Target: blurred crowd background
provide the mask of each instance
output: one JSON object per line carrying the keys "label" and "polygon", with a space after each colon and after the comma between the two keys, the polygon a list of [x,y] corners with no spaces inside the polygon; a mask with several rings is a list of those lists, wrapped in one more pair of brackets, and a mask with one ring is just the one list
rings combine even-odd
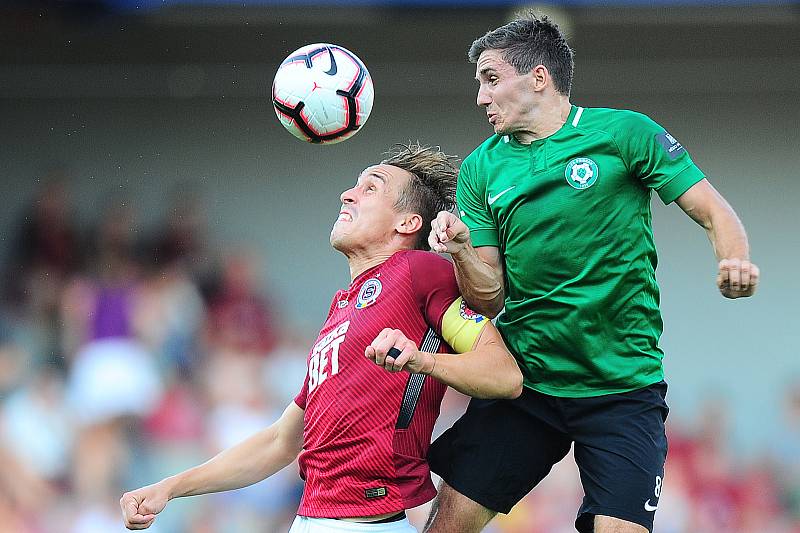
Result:
{"label": "blurred crowd background", "polygon": [[[220,245],[208,237],[203,206],[194,199],[177,198],[153,233],[138,232],[138,213],[122,200],[100,211],[97,226],[85,227],[76,222],[67,177],[55,173],[43,177],[39,191],[10,232],[11,250],[5,262],[0,335],[0,516],[4,517],[0,531],[27,533],[51,532],[102,533],[123,530],[116,501],[124,490],[150,483],[202,461],[275,421],[303,384],[306,353],[313,338],[295,331],[277,312],[255,250],[243,248],[220,257]],[[783,391],[785,434],[752,458],[738,457],[731,445],[725,402],[709,401],[691,425],[680,412],[669,418],[670,450],[657,520],[658,532],[691,533],[709,532],[776,533],[800,532],[800,386]],[[287,530],[303,487],[293,466],[277,476],[250,488],[230,493],[173,501],[153,527],[153,531],[213,533]],[[559,533],[569,531],[581,494],[576,468],[569,457],[540,488],[489,528],[495,532]],[[465,408],[466,398],[449,391],[438,430],[452,423]],[[415,522],[422,525],[428,506],[411,513]]]}
{"label": "blurred crowd background", "polygon": [[[474,103],[473,73],[463,54],[471,40],[509,18],[508,3],[459,9],[445,3],[412,11],[397,3],[375,7],[307,6],[205,2],[13,2],[0,9],[0,195],[3,199],[0,239],[0,533],[108,533],[123,531],[117,501],[123,492],[199,463],[275,420],[302,385],[307,352],[335,290],[348,284],[346,264],[326,243],[338,207],[338,193],[394,142],[417,138],[463,155],[490,133]],[[653,203],[666,328],[663,341],[670,392],[670,450],[656,524],[658,533],[800,533],[800,319],[793,303],[800,249],[793,216],[800,193],[797,177],[800,16],[796,5],[640,6],[628,1],[611,8],[577,2],[551,10],[572,37],[578,71],[573,100],[580,104],[635,108],[668,125],[735,207],[748,227],[765,285],[752,302],[723,302],[713,286],[714,262],[703,234],[674,209]],[[269,106],[269,82],[281,58],[304,43],[333,41],[355,50],[373,72],[377,107],[364,132],[337,148],[303,145],[281,130]],[[151,529],[161,533],[286,532],[303,489],[294,466],[264,482],[236,492],[172,501]],[[488,528],[489,533],[558,533],[570,531],[582,495],[575,465],[568,456],[538,489]],[[437,433],[463,413],[467,399],[448,392]],[[409,513],[417,527],[425,521],[427,505]]]}

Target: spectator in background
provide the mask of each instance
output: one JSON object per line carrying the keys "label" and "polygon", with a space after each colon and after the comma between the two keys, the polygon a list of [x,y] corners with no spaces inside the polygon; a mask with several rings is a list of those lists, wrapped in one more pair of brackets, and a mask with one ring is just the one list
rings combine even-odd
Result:
{"label": "spectator in background", "polygon": [[151,240],[151,246],[156,266],[161,265],[179,263],[190,278],[199,289],[205,300],[209,299],[214,290],[215,275],[218,267],[216,257],[210,250],[205,216],[207,209],[194,184],[183,183],[177,186],[172,195],[172,200],[168,208],[164,222]]}
{"label": "spectator in background", "polygon": [[784,394],[782,431],[775,440],[772,452],[778,465],[779,480],[783,491],[783,502],[790,516],[795,522],[798,531],[800,531],[800,378],[786,387]]}
{"label": "spectator in background", "polygon": [[[213,274],[205,268],[209,266],[202,208],[197,197],[183,187],[180,195],[176,190],[164,221],[150,237],[144,256],[150,259],[143,269],[144,278],[137,291],[138,311],[134,316],[136,330],[149,351],[155,355],[164,372],[164,393],[157,405],[145,421],[144,429],[149,442],[157,444],[153,454],[155,464],[169,467],[173,458],[184,458],[191,455],[204,436],[205,426],[204,395],[196,374],[205,361],[200,338],[205,319],[206,307],[199,283],[201,278],[208,280]],[[195,271],[199,266],[203,272],[202,277]]]}
{"label": "spectator in background", "polygon": [[5,291],[7,307],[25,319],[25,327],[31,329],[34,334],[37,354],[41,354],[48,362],[62,362],[58,342],[59,326],[59,307],[62,290],[69,277],[77,270],[82,261],[80,239],[73,213],[65,175],[63,169],[53,169],[45,176],[33,202],[24,214],[13,237],[6,277]]}
{"label": "spectator in background", "polygon": [[148,268],[137,293],[138,311],[134,316],[135,328],[148,347],[159,359],[166,371],[178,374],[177,379],[190,378],[202,361],[198,339],[205,320],[205,305],[198,286],[193,280],[185,262],[177,257],[173,256],[156,261]]}
{"label": "spectator in background", "polygon": [[208,358],[205,370],[205,385],[212,411],[234,405],[251,409],[261,410],[264,401],[261,378],[265,358],[274,347],[278,337],[278,328],[269,302],[261,291],[256,256],[251,252],[239,250],[226,255],[219,287],[211,299],[203,335]]}
{"label": "spectator in background", "polygon": [[267,354],[276,344],[278,326],[276,316],[272,311],[272,306],[261,290],[260,265],[255,253],[245,250],[239,250],[227,255],[223,263],[220,285],[211,297],[209,312],[204,335],[210,353],[261,357]]}
{"label": "spectator in background", "polygon": [[[262,287],[261,262],[252,250],[238,249],[225,254],[218,284],[211,296],[203,336],[208,357],[204,375],[204,390],[209,410],[206,417],[210,450],[217,453],[276,421],[287,402],[277,403],[279,396],[262,381],[280,337],[280,327],[270,301],[265,296]],[[219,527],[246,530],[252,529],[279,530],[288,528],[287,517],[281,510],[290,502],[297,501],[297,473],[293,468],[278,473],[261,484],[228,494],[215,495],[213,499],[223,503],[225,509],[236,509],[236,522],[226,517]],[[306,345],[305,350],[297,361],[303,368],[300,380],[305,373],[305,358],[308,350]]]}
{"label": "spectator in background", "polygon": [[125,434],[129,423],[150,413],[158,400],[162,388],[154,356],[144,348],[134,328],[139,296],[139,267],[134,259],[136,229],[133,210],[124,201],[112,205],[105,213],[99,225],[95,242],[96,252],[91,261],[91,270],[73,281],[65,294],[63,306],[67,334],[65,341],[72,355],[68,383],[69,403],[75,414],[79,430],[73,473],[74,488],[81,504],[103,506],[118,485],[116,475],[125,471],[129,449]]}
{"label": "spectator in background", "polygon": [[0,444],[0,514],[3,518],[0,522],[0,533],[38,533],[41,529],[45,519],[42,515],[42,509],[47,509],[49,503],[53,501],[55,493],[49,485],[19,461]]}

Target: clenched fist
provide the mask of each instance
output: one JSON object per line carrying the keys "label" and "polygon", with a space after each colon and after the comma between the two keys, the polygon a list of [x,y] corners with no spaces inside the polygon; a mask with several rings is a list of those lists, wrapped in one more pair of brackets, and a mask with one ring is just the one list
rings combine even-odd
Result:
{"label": "clenched fist", "polygon": [[465,224],[454,214],[446,211],[440,211],[431,224],[431,230],[428,241],[432,250],[439,253],[448,253],[455,254],[465,247],[466,244],[470,242],[470,235],[469,230]]}
{"label": "clenched fist", "polygon": [[120,500],[120,504],[123,516],[123,520],[126,527],[131,530],[140,530],[148,528],[153,522],[158,514],[164,509],[169,498],[166,490],[161,483],[156,483],[124,494]]}
{"label": "clenched fist", "polygon": [[757,265],[747,260],[733,259],[724,259],[719,262],[717,280],[717,285],[722,295],[732,299],[752,296],[756,290],[759,280],[760,272]]}
{"label": "clenched fist", "polygon": [[431,374],[435,365],[435,359],[432,354],[419,351],[415,343],[407,338],[400,330],[387,328],[382,330],[365,351],[365,356],[375,363],[390,372],[399,372],[404,370],[411,373]]}

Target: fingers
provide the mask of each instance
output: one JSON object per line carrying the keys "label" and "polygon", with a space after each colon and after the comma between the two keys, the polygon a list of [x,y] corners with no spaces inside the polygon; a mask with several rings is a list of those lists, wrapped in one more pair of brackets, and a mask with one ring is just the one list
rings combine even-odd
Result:
{"label": "fingers", "polygon": [[443,253],[447,251],[447,247],[443,244],[439,242],[436,230],[432,229],[429,235],[428,240],[428,244],[432,251],[439,253]]}
{"label": "fingers", "polygon": [[469,231],[466,225],[454,214],[446,211],[441,211],[431,223],[431,231],[429,235],[428,242],[432,250],[441,253],[446,252],[451,253],[455,253],[464,247],[465,243],[469,242]]}
{"label": "fingers", "polygon": [[724,259],[719,262],[719,266],[717,278],[717,285],[721,293],[728,298],[735,298],[751,296],[755,291],[759,280],[760,274],[758,266],[746,260],[734,259]]}
{"label": "fingers", "polygon": [[151,513],[143,514],[139,513],[139,502],[132,496],[125,494],[120,500],[120,504],[122,511],[124,524],[127,529],[134,530],[139,530],[148,528],[154,520],[156,515]]}
{"label": "fingers", "polygon": [[750,295],[754,294],[760,280],[760,270],[758,266],[754,263],[750,263]]}
{"label": "fingers", "polygon": [[365,349],[365,355],[374,362],[377,366],[384,366],[389,350],[394,347],[397,340],[401,334],[399,330],[384,328],[378,335],[369,346]]}
{"label": "fingers", "polygon": [[391,372],[397,372],[402,371],[408,362],[412,355],[412,351],[407,349],[402,351],[395,347],[392,347],[389,351],[386,362],[384,366],[385,369]]}
{"label": "fingers", "polygon": [[136,515],[128,519],[125,524],[126,528],[130,530],[141,530],[149,528],[152,524],[155,518],[155,515]]}
{"label": "fingers", "polygon": [[432,249],[437,252],[447,252],[447,247],[443,245],[449,240],[447,233],[447,228],[453,224],[453,219],[456,219],[455,215],[446,211],[440,211],[431,223],[431,230],[428,241],[431,248]]}
{"label": "fingers", "polygon": [[386,328],[380,332],[373,342],[365,348],[365,356],[377,365],[391,372],[398,372],[404,369],[405,366],[413,355],[415,346],[412,342],[408,340],[400,330]]}

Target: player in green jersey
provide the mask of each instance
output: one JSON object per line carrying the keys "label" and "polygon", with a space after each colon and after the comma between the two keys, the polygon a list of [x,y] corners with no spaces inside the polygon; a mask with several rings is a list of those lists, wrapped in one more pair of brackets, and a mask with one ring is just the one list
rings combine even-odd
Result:
{"label": "player in green jersey", "polygon": [[461,291],[472,308],[493,318],[504,308],[496,323],[523,370],[525,390],[518,400],[472,401],[465,415],[432,446],[429,457],[432,469],[444,478],[426,530],[430,532],[479,532],[497,512],[506,513],[567,454],[573,444],[585,494],[575,525],[580,532],[638,532],[651,530],[662,484],[667,445],[664,424],[668,411],[659,340],[662,330],[650,209],[652,190],[666,203],[674,202],[707,231],[719,263],[717,285],[725,298],[752,296],[758,283],[759,268],[749,261],[748,239],[738,217],[695,165],[682,145],[652,119],[631,111],[577,107],[569,102],[573,70],[573,53],[557,26],[547,19],[528,15],[490,32],[473,43],[468,56],[477,65],[478,105],[484,107],[495,134],[478,147],[462,164],[457,193],[459,216],[443,212],[434,220],[429,241],[434,250],[452,254]]}

